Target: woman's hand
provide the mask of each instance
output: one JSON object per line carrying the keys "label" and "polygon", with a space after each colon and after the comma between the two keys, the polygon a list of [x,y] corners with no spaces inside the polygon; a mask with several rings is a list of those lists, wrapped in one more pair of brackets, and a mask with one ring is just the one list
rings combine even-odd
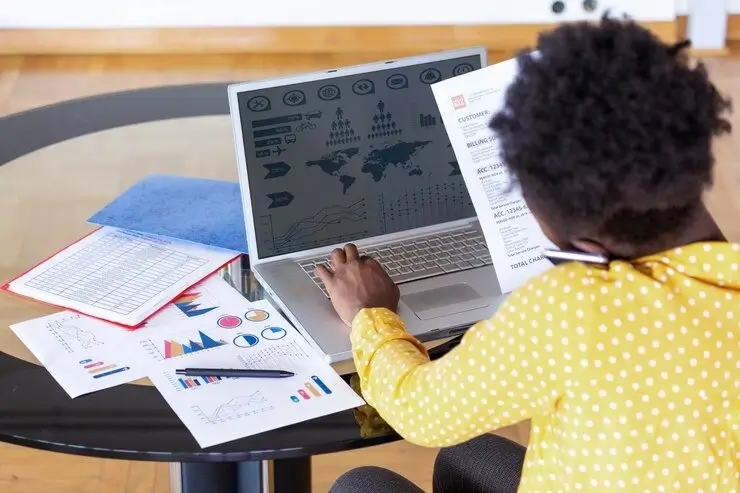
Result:
{"label": "woman's hand", "polygon": [[331,268],[322,265],[316,268],[315,273],[323,282],[329,294],[332,304],[339,316],[346,324],[350,325],[357,314],[364,308],[387,308],[396,312],[400,295],[398,288],[378,262],[367,256],[360,256],[356,246],[348,243],[343,249],[335,249],[331,255]]}

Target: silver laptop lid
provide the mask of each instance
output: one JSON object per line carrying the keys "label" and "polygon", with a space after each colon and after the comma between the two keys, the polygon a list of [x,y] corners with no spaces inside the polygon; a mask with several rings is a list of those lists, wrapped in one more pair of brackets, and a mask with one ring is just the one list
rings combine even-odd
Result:
{"label": "silver laptop lid", "polygon": [[486,66],[485,48],[471,48],[342,68],[284,78],[238,84],[229,87],[229,100],[250,257],[252,264],[300,255],[315,249],[324,249],[345,243],[474,217],[475,213],[446,134],[430,87],[431,83]]}

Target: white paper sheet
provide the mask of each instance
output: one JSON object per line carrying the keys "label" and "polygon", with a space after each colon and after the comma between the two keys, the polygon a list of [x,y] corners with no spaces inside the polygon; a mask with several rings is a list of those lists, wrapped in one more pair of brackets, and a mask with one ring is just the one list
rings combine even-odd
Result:
{"label": "white paper sheet", "polygon": [[[212,318],[174,325],[158,326],[139,339],[140,359],[149,361],[149,377],[201,446],[207,447],[359,406],[365,403],[285,319],[267,301],[251,302],[244,300],[229,306],[221,306],[222,310],[240,319],[241,324],[220,324]],[[176,376],[175,370],[189,368],[238,368],[287,370],[297,373],[294,377],[275,379],[240,378],[236,379]]]}
{"label": "white paper sheet", "polygon": [[59,384],[72,398],[132,381],[146,376],[148,368],[146,364],[132,356],[131,351],[134,347],[126,337],[131,334],[118,326],[69,311],[65,311],[47,316],[12,325],[11,329],[45,367]]}
{"label": "white paper sheet", "polygon": [[228,308],[237,305],[245,300],[244,296],[221,277],[220,273],[215,273],[192,287],[174,299],[163,309],[144,323],[144,327],[169,326],[197,321],[197,322],[216,323],[222,326],[229,326],[241,324],[240,316],[228,312]]}
{"label": "white paper sheet", "polygon": [[517,188],[511,186],[511,177],[500,156],[496,135],[487,126],[493,115],[503,108],[506,87],[514,80],[517,69],[517,62],[513,59],[442,81],[431,86],[434,96],[468,190],[472,200],[491,254],[496,273],[503,292],[508,293],[533,277],[553,266],[542,254],[542,249],[554,247],[545,236],[527,206]]}
{"label": "white paper sheet", "polygon": [[161,326],[202,322],[230,326],[243,323],[240,314],[234,314],[224,311],[223,307],[238,305],[244,300],[243,296],[218,275],[214,274],[179,297],[146,322],[146,326],[135,331],[127,331],[119,326],[72,312],[66,311],[12,325],[11,329],[45,367],[71,398],[133,381],[147,376],[151,363],[148,358],[142,358],[138,349],[138,343],[141,338],[153,333]]}
{"label": "white paper sheet", "polygon": [[7,290],[40,301],[127,326],[136,326],[185,290],[236,257],[236,253],[211,247],[108,227],[103,227],[65,249],[11,282]]}

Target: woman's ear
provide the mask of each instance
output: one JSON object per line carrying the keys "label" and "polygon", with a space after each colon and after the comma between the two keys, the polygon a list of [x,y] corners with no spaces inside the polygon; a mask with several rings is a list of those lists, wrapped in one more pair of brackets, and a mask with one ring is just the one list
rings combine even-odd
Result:
{"label": "woman's ear", "polygon": [[604,255],[610,253],[601,244],[592,240],[586,239],[577,239],[572,241],[572,244],[577,250],[588,253]]}

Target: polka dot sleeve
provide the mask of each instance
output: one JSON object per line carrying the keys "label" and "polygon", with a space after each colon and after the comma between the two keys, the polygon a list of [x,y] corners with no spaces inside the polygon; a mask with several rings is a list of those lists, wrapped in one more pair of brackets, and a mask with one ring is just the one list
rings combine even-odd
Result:
{"label": "polka dot sleeve", "polygon": [[559,275],[555,273],[538,278],[511,295],[494,316],[471,327],[457,347],[440,359],[431,362],[422,345],[406,331],[403,322],[397,315],[386,309],[364,309],[354,319],[351,336],[354,360],[359,374],[364,398],[406,440],[422,446],[443,447],[463,442],[491,430],[527,419],[550,410],[564,390],[565,383],[577,367],[572,355],[583,333],[561,323],[563,313],[574,313],[575,309],[556,296]]}

